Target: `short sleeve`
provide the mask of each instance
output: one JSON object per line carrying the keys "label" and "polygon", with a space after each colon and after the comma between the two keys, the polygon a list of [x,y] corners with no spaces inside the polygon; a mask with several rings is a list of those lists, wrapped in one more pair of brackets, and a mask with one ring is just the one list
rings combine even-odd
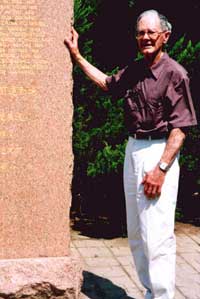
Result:
{"label": "short sleeve", "polygon": [[124,78],[127,68],[124,68],[117,73],[113,75],[107,77],[106,81],[107,89],[108,87],[108,92],[114,96],[119,97],[121,97],[124,93],[125,88],[126,88],[124,83]]}
{"label": "short sleeve", "polygon": [[187,127],[196,125],[197,123],[194,107],[189,86],[189,79],[186,75],[183,78],[176,83],[171,83],[168,88],[167,93],[167,98],[169,102],[169,112],[168,119],[169,129],[176,128]]}
{"label": "short sleeve", "polygon": [[122,97],[126,94],[127,90],[132,89],[132,87],[136,85],[139,80],[144,77],[144,74],[145,70],[143,60],[139,61],[132,61],[126,66],[115,74],[107,77],[106,82],[108,90],[108,92],[114,96],[119,98]]}

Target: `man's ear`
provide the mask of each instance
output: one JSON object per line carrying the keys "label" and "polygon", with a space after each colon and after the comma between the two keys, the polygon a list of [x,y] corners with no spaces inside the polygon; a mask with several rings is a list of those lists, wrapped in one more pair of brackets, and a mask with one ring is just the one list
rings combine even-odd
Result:
{"label": "man's ear", "polygon": [[164,33],[164,37],[163,44],[166,44],[167,43],[169,38],[171,34],[171,32],[169,31],[165,31]]}

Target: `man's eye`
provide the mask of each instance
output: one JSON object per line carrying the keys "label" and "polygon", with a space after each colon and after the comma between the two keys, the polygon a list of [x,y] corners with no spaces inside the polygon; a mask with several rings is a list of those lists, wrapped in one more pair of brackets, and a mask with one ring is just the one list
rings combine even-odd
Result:
{"label": "man's eye", "polygon": [[140,37],[141,36],[145,35],[145,32],[144,31],[140,31],[137,33]]}

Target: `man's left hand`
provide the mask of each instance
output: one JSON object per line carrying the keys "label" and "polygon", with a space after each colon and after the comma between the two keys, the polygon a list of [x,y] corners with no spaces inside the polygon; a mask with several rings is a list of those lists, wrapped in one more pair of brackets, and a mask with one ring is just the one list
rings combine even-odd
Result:
{"label": "man's left hand", "polygon": [[150,199],[154,199],[159,196],[160,196],[161,192],[161,189],[164,182],[165,176],[166,174],[162,171],[160,170],[158,166],[155,169],[145,174],[142,183],[144,186],[144,194]]}

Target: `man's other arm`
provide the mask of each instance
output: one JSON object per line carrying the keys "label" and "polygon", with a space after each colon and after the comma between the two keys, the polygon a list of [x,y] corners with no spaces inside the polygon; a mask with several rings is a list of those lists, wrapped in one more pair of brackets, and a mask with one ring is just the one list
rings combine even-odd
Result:
{"label": "man's other arm", "polygon": [[[171,131],[166,144],[164,151],[160,160],[160,161],[165,162],[170,165],[172,164],[177,154],[180,150],[183,144],[185,137],[185,133],[179,128],[173,128]],[[163,185],[165,178],[166,173],[165,173],[160,170],[158,164],[153,170],[147,173],[143,179],[144,191],[145,195],[149,198],[155,198],[161,194],[162,185]]]}

